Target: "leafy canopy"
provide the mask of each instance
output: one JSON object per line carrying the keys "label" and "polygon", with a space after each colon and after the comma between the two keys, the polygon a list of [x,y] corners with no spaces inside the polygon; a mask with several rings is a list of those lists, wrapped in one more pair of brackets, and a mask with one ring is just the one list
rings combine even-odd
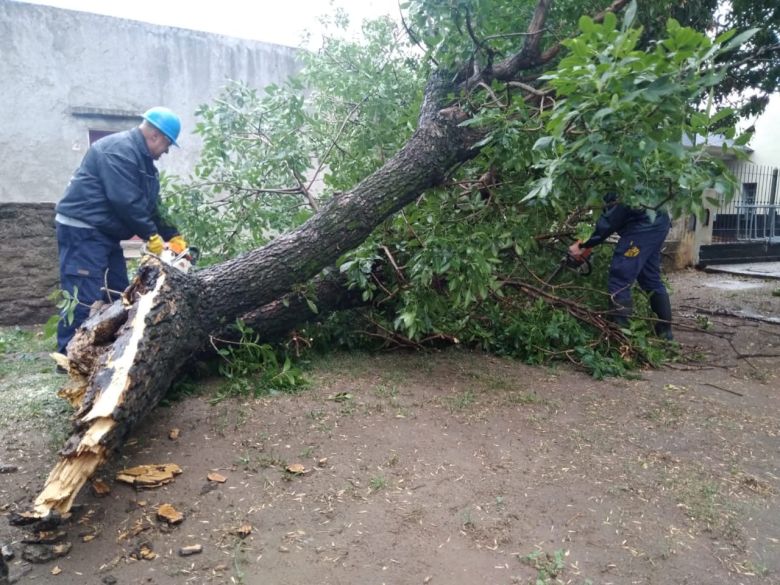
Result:
{"label": "leafy canopy", "polygon": [[[549,286],[543,282],[557,265],[569,241],[586,230],[605,190],[618,190],[626,202],[656,210],[663,205],[677,215],[701,211],[704,188],[730,195],[733,186],[724,166],[699,139],[687,147],[684,138],[704,137],[731,117],[732,110],[714,108],[711,97],[725,78],[724,60],[753,33],[724,33],[715,40],[669,19],[661,37],[648,40],[635,19],[646,14],[632,3],[621,20],[609,13],[600,21],[580,16],[582,3],[560,2],[549,16],[543,50],[549,50],[566,34],[559,60],[521,80],[491,80],[459,94],[454,85],[450,103],[469,113],[467,123],[483,132],[479,156],[455,169],[447,181],[380,226],[363,245],[340,258],[339,269],[349,286],[358,288],[369,306],[353,314],[330,316],[307,330],[321,346],[395,344],[413,347],[439,343],[464,343],[539,363],[554,359],[569,359],[599,376],[621,373],[641,362],[656,362],[662,354],[649,335],[646,300],[637,298],[637,320],[630,331],[606,334],[597,315],[585,307],[606,307],[604,282],[609,250],[594,255],[594,274],[587,283],[568,272]],[[350,188],[385,163],[415,130],[426,77],[434,70],[487,70],[520,46],[535,2],[418,0],[406,3],[404,31],[387,19],[366,24],[359,43],[329,38],[319,53],[303,55],[305,67],[298,78],[263,92],[232,82],[217,101],[198,110],[205,152],[193,178],[167,183],[168,211],[212,262],[258,246],[306,220],[322,200]],[[584,3],[600,10],[606,2]]]}

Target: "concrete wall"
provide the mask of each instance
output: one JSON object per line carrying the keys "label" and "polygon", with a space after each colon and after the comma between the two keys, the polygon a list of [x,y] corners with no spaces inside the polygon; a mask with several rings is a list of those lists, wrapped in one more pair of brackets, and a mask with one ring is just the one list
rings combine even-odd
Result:
{"label": "concrete wall", "polygon": [[0,203],[0,325],[17,325],[43,323],[56,312],[55,306],[47,297],[58,288],[58,269],[56,237],[54,227],[54,203],[25,204],[13,203]]}
{"label": "concrete wall", "polygon": [[89,145],[89,129],[119,130],[138,125],[138,115],[153,105],[169,106],[183,118],[181,149],[173,149],[158,162],[159,169],[186,176],[196,160],[200,142],[192,133],[195,123],[194,112],[198,106],[212,101],[229,79],[244,81],[257,88],[283,81],[300,68],[293,48],[55,8],[6,0],[0,0],[0,153],[0,202],[30,202],[57,201]]}

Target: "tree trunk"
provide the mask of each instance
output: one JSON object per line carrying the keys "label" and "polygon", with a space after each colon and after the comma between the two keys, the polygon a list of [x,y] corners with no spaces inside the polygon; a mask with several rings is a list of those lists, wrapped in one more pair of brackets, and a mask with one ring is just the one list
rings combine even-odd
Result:
{"label": "tree trunk", "polygon": [[[132,427],[156,406],[189,357],[203,347],[211,334],[217,334],[245,314],[264,339],[292,323],[303,321],[312,314],[305,299],[298,293],[287,306],[278,301],[296,286],[307,282],[347,251],[359,245],[376,226],[431,187],[439,185],[455,165],[477,154],[472,146],[481,136],[477,131],[459,126],[467,116],[457,108],[439,109],[439,104],[451,87],[435,76],[428,87],[418,129],[406,144],[388,163],[348,192],[329,200],[319,212],[294,232],[281,236],[266,246],[189,276],[148,257],[120,301],[102,309],[80,328],[68,349],[73,380],[68,392],[79,409],[74,417],[74,432],[62,450],[60,462],[53,468],[40,495],[36,499],[33,513],[16,517],[15,523],[54,518],[67,514],[80,488],[123,442]],[[325,280],[317,286],[328,304],[355,301],[341,297],[333,281]]]}

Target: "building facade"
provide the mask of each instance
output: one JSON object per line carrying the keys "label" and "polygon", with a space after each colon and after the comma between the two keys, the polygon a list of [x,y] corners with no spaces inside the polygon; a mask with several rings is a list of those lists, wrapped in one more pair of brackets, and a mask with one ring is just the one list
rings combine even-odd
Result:
{"label": "building facade", "polygon": [[159,169],[186,177],[197,159],[200,141],[193,133],[196,108],[213,100],[229,80],[241,80],[256,88],[283,81],[300,69],[296,49],[218,35],[8,0],[0,0],[0,104],[0,152],[0,202],[51,202],[59,199],[69,178],[92,141],[107,133],[132,127],[139,123],[141,113],[152,106],[165,105],[182,116],[181,148],[160,160]]}
{"label": "building facade", "polygon": [[255,88],[281,83],[300,69],[298,50],[288,47],[8,0],[0,0],[0,153],[0,287],[0,325],[43,323],[56,311],[48,295],[58,289],[57,250],[54,234],[54,202],[59,200],[72,173],[79,165],[91,142],[109,133],[137,126],[145,109],[158,105],[168,106],[183,118],[179,146],[158,162],[160,170],[187,177],[199,157],[200,141],[194,133],[197,107],[212,102],[229,80],[240,80]]}

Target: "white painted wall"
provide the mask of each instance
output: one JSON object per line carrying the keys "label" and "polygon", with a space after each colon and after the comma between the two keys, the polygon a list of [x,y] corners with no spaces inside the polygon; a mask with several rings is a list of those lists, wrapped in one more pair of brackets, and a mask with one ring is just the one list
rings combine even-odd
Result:
{"label": "white painted wall", "polygon": [[294,48],[38,5],[0,0],[0,202],[57,202],[88,147],[89,128],[119,130],[137,125],[137,119],[73,116],[72,108],[92,108],[140,114],[151,106],[162,105],[171,108],[182,117],[181,149],[174,149],[159,162],[159,169],[187,176],[197,157],[200,142],[193,134],[196,107],[212,101],[229,79],[242,80],[259,89],[271,83],[280,83],[300,68]]}

